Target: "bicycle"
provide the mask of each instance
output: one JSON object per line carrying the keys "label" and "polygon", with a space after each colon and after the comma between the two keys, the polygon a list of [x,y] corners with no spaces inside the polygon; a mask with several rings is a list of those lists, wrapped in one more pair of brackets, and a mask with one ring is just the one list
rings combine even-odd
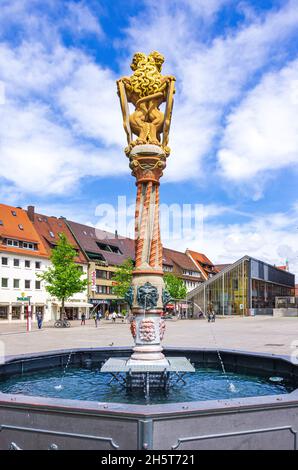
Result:
{"label": "bicycle", "polygon": [[69,328],[71,325],[69,321],[64,319],[65,320],[59,320],[55,321],[54,326],[56,328]]}

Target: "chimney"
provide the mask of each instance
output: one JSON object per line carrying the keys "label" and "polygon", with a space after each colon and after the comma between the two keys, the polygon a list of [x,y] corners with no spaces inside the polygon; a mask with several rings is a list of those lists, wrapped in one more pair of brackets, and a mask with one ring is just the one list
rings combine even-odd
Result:
{"label": "chimney", "polygon": [[35,211],[35,207],[33,206],[28,206],[27,208],[27,212],[28,216],[32,223],[33,222],[34,222]]}
{"label": "chimney", "polygon": [[115,230],[115,238],[118,239],[118,232],[119,231]]}

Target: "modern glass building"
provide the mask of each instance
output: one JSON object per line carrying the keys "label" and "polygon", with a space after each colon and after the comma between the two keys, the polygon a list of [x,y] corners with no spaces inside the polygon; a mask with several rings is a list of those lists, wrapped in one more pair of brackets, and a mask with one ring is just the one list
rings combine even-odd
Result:
{"label": "modern glass building", "polygon": [[248,256],[245,256],[233,264],[226,267],[224,269],[192,291],[187,296],[188,300],[192,301],[194,314],[202,311],[206,313],[208,305],[212,304],[213,308],[217,315],[234,315],[272,314],[275,306],[275,297],[290,296],[294,295],[295,283],[295,276],[291,273]]}

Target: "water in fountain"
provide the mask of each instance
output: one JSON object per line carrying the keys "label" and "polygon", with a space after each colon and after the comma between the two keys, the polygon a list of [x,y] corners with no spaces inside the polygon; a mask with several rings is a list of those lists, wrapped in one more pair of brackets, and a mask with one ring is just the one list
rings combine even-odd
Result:
{"label": "water in fountain", "polygon": [[71,359],[72,353],[73,351],[71,350],[68,356],[68,358],[65,367],[64,367],[61,379],[60,384],[53,387],[57,390],[62,390],[63,388],[63,383],[65,375]]}
{"label": "water in fountain", "polygon": [[[234,384],[229,379],[227,375],[226,371],[218,345],[217,340],[215,336],[213,328],[211,324],[212,323],[209,324],[210,328],[211,335],[212,337],[214,342],[218,357],[223,373],[224,376],[226,380],[228,388],[229,391],[233,393],[237,392],[237,390]],[[194,301],[194,305],[201,311],[201,309]]]}

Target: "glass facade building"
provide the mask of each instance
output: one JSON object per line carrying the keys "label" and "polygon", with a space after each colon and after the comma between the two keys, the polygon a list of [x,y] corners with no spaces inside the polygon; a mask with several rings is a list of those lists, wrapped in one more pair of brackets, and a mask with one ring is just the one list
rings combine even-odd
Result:
{"label": "glass facade building", "polygon": [[188,300],[192,301],[194,313],[202,311],[206,313],[208,305],[212,304],[212,306],[217,315],[227,315],[272,314],[275,306],[275,298],[277,297],[294,295],[295,281],[295,276],[288,272],[253,258],[246,256],[224,269],[192,291],[188,295]]}

